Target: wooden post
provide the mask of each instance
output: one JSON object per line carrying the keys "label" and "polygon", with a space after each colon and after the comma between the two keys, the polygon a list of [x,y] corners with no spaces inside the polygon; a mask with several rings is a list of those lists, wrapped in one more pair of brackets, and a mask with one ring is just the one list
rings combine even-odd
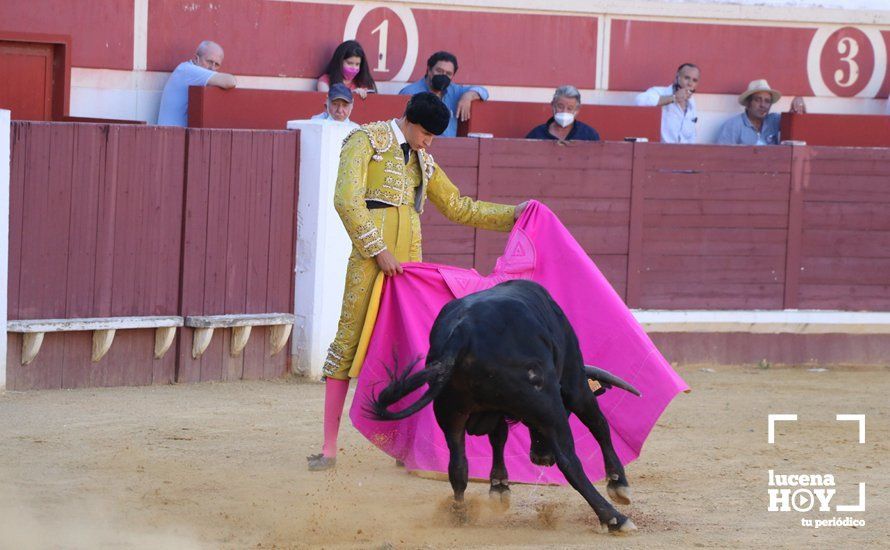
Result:
{"label": "wooden post", "polygon": [[644,186],[646,174],[646,152],[649,145],[645,143],[633,143],[632,177],[629,219],[627,275],[627,287],[625,299],[626,305],[631,308],[639,308],[641,304],[641,274],[643,266],[642,248],[644,207]]}
{"label": "wooden post", "polygon": [[[477,199],[482,200],[491,200],[492,186],[492,157],[494,153],[494,143],[492,139],[483,138],[479,140],[478,152],[477,193]],[[480,268],[482,256],[481,243],[482,236],[480,229],[475,229],[474,236],[473,267],[476,269]]]}
{"label": "wooden post", "polygon": [[0,290],[0,332],[0,391],[4,391],[6,384],[7,330],[7,311],[8,305],[7,298],[8,276],[9,240],[10,168],[10,111],[0,109]]}
{"label": "wooden post", "polygon": [[803,213],[803,189],[807,186],[810,172],[810,148],[806,146],[800,146],[794,145],[792,149],[792,159],[790,185],[786,249],[785,278],[783,308],[788,309],[797,309],[799,305],[799,285],[801,266],[801,260]]}

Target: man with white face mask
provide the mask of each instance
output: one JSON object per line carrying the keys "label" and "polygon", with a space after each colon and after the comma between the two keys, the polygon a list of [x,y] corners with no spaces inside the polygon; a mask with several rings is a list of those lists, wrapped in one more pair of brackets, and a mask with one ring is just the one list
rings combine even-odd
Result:
{"label": "man with white face mask", "polygon": [[575,86],[567,85],[556,89],[551,104],[553,115],[547,122],[534,128],[527,134],[526,139],[541,139],[556,140],[561,142],[574,140],[599,141],[600,137],[596,130],[590,126],[576,119],[581,107],[581,95]]}

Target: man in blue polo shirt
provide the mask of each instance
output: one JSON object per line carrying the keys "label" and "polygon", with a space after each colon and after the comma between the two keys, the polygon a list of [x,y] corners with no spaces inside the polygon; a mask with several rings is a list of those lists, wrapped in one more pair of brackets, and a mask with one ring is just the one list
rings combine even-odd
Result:
{"label": "man in blue polo shirt", "polygon": [[188,123],[188,90],[190,86],[213,86],[225,89],[230,89],[236,86],[234,75],[218,72],[223,62],[224,52],[221,46],[213,41],[205,40],[200,43],[193,58],[178,65],[165,84],[161,99],[157,123],[158,125],[187,127]]}
{"label": "man in blue polo shirt", "polygon": [[457,58],[451,53],[444,51],[439,51],[430,56],[427,62],[428,69],[424,78],[405,87],[398,93],[402,95],[413,95],[422,92],[431,92],[439,96],[452,113],[447,129],[440,136],[445,137],[455,137],[457,133],[457,120],[464,121],[470,120],[471,103],[477,100],[486,101],[489,96],[488,92],[484,87],[455,84],[452,80],[458,69]]}
{"label": "man in blue polo shirt", "polygon": [[547,122],[534,128],[527,134],[526,139],[542,139],[564,141],[578,140],[591,141],[599,141],[600,137],[597,131],[590,126],[576,119],[581,107],[581,98],[580,93],[574,86],[566,85],[556,89],[551,104],[553,115]]}

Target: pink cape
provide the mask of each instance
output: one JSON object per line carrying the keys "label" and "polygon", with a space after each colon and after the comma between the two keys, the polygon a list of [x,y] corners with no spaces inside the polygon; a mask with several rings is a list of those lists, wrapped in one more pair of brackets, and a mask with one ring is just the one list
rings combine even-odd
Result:
{"label": "pink cape", "polygon": [[[484,277],[474,270],[422,263],[403,264],[405,274],[385,279],[378,314],[349,415],[356,429],[382,450],[405,463],[407,469],[447,473],[449,452],[431,405],[405,420],[390,422],[373,420],[366,411],[368,400],[390,382],[387,368],[404,368],[420,357],[413,369],[423,369],[430,329],[441,308],[449,301],[488,288],[506,280],[520,278],[533,280],[544,286],[563,309],[578,335],[585,363],[601,367],[621,377],[641,391],[641,398],[619,389],[611,389],[597,399],[610,425],[613,443],[623,465],[638,457],[646,437],[671,399],[689,387],[667,363],[609,283],[564,226],[547,207],[533,200],[515,225],[492,274]],[[557,467],[540,467],[529,462],[529,435],[526,427],[513,423],[504,453],[510,481],[533,483],[567,483]],[[591,482],[604,478],[603,460],[598,444],[586,427],[572,414],[570,420],[578,455]],[[467,436],[466,445],[470,478],[488,479],[491,466],[491,449],[487,436]],[[415,400],[426,390],[426,385],[392,407],[397,411]]]}

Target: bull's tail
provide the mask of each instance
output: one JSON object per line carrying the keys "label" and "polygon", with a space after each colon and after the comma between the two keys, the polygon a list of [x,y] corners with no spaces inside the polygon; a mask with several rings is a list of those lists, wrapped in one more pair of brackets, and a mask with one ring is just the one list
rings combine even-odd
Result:
{"label": "bull's tail", "polygon": [[584,365],[584,370],[587,378],[599,382],[602,388],[594,393],[599,395],[611,387],[617,387],[629,392],[639,397],[641,394],[636,388],[619,377],[599,368],[591,366]]}
{"label": "bull's tail", "polygon": [[[411,375],[410,368],[406,368],[400,373],[392,372],[391,381],[376,397],[371,399],[368,408],[371,415],[381,420],[398,420],[403,419],[421,410],[440,394],[450,378],[455,362],[455,357],[450,358],[429,364],[423,369]],[[390,412],[389,407],[425,384],[429,385],[428,389],[418,400],[403,410]]]}

